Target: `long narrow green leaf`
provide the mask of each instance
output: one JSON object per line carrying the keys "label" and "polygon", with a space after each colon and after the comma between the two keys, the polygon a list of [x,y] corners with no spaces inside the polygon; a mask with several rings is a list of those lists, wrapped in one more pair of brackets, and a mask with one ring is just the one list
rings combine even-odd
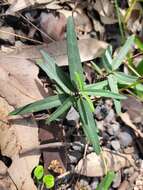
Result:
{"label": "long narrow green leaf", "polygon": [[[116,77],[115,79],[114,75],[110,74],[108,77],[109,86],[112,92],[117,93],[118,93],[118,89]],[[115,100],[114,98],[114,103],[117,114],[119,114],[121,111],[121,105],[120,100]]]}
{"label": "long narrow green leaf", "polygon": [[97,190],[109,190],[110,187],[112,182],[113,182],[113,181],[115,177],[115,173],[113,171],[109,171],[105,177],[103,179],[96,189]]}
{"label": "long narrow green leaf", "polygon": [[70,75],[71,80],[75,87],[77,88],[78,84],[77,86],[76,76],[75,78],[75,73],[78,72],[83,82],[84,80],[83,70],[80,58],[79,51],[77,43],[76,32],[75,34],[74,25],[73,18],[71,17],[69,17],[67,23],[67,49],[68,59]]}
{"label": "long narrow green leaf", "polygon": [[81,120],[83,124],[83,129],[86,136],[88,140],[92,145],[94,149],[94,150],[98,156],[100,154],[101,150],[99,142],[99,138],[97,132],[98,130],[94,119],[93,116],[92,112],[91,112],[88,104],[86,100],[82,98],[80,98],[77,103],[78,110],[80,115]]}
{"label": "long narrow green leaf", "polygon": [[49,77],[51,79],[55,81],[66,93],[70,93],[71,90],[73,90],[73,86],[70,80],[67,76],[62,70],[61,68],[57,66],[55,60],[51,57],[45,52],[42,50],[41,49],[41,54],[42,54],[45,61],[44,63],[42,60],[38,60],[37,63],[40,67],[43,71],[44,70]]}
{"label": "long narrow green leaf", "polygon": [[118,93],[116,93],[106,90],[92,89],[87,89],[89,90],[84,90],[84,92],[85,92],[89,95],[93,96],[97,96],[110,98],[117,99],[126,99],[126,97],[125,96]]}
{"label": "long narrow green leaf", "polygon": [[62,105],[57,108],[56,111],[51,114],[50,117],[46,120],[46,124],[49,124],[60,116],[65,112],[72,106],[73,102],[73,96],[72,98],[71,96],[67,98],[62,104]]}
{"label": "long narrow green leaf", "polygon": [[133,34],[132,36],[130,36],[120,50],[118,54],[113,60],[112,65],[112,69],[114,70],[118,69],[120,65],[121,65],[125,58],[127,54],[133,45],[134,45],[135,37]]}
{"label": "long narrow green leaf", "polygon": [[85,85],[84,88],[85,90],[96,89],[102,89],[106,86],[108,85],[108,81],[106,80],[92,84]]}
{"label": "long narrow green leaf", "polygon": [[43,110],[49,109],[60,106],[65,100],[67,97],[66,95],[62,94],[61,95],[57,95],[48,97],[42,100],[37,101],[33,103],[27,105],[16,109],[14,111],[10,112],[10,115],[25,114],[32,112],[35,112]]}
{"label": "long narrow green leaf", "polygon": [[114,72],[114,76],[115,76],[118,82],[118,83],[123,84],[130,84],[135,82],[136,80],[137,82],[138,77],[130,75],[128,75],[122,72]]}
{"label": "long narrow green leaf", "polygon": [[110,46],[109,45],[105,52],[101,58],[102,64],[103,62],[103,65],[107,71],[107,72],[111,72],[112,70],[112,47]]}

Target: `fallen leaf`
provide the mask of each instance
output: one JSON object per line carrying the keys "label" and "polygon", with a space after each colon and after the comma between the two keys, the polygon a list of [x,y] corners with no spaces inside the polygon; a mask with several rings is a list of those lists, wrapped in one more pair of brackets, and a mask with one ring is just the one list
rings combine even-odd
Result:
{"label": "fallen leaf", "polygon": [[[81,159],[78,163],[75,169],[75,173],[76,173],[90,177],[95,177],[104,176],[106,172],[105,171],[103,160],[101,156],[102,155],[95,155],[97,154],[93,152],[93,153],[88,154],[85,159]],[[104,158],[106,161],[108,170],[115,171],[117,171],[121,169],[122,168],[127,167],[131,165],[131,163],[135,163],[134,162],[132,159],[131,155],[124,154],[120,154],[112,151],[108,149],[104,149],[106,150],[103,150],[103,154]]]}
{"label": "fallen leaf", "polygon": [[131,128],[132,128],[136,135],[141,137],[142,139],[143,137],[143,133],[136,127],[137,126],[132,123],[134,122],[132,122],[130,117],[128,113],[126,111],[125,113],[121,113],[120,116],[123,122]]}
{"label": "fallen leaf", "polygon": [[128,98],[127,99],[122,101],[122,108],[127,111],[133,123],[142,123],[143,119],[143,106],[142,102],[141,102],[134,97],[132,96],[128,96]]}
{"label": "fallen leaf", "polygon": [[17,190],[17,189],[14,183],[8,174],[7,169],[8,171],[8,169],[5,164],[1,161],[0,162],[0,190]]}
{"label": "fallen leaf", "polygon": [[39,157],[40,155],[38,150],[32,153],[34,154],[32,155],[28,155],[24,157],[19,157],[19,153],[24,149],[39,145],[38,136],[38,128],[35,122],[31,117],[27,118],[21,118],[17,117],[12,119],[9,125],[8,120],[8,113],[13,110],[13,107],[9,105],[7,101],[3,98],[0,98],[0,121],[1,119],[0,128],[0,148],[2,155],[4,155],[11,158],[12,159],[12,163],[8,169],[7,170],[10,177],[18,189],[28,190],[27,189],[35,190],[37,189],[31,177],[31,173],[33,169],[39,162]]}
{"label": "fallen leaf", "polygon": [[[57,42],[53,42],[47,45],[33,46],[24,46],[17,49],[14,49],[13,52],[7,53],[0,51],[0,55],[1,59],[0,62],[20,62],[19,64],[20,66],[20,63],[27,62],[24,64],[29,64],[32,68],[32,64],[27,60],[33,60],[41,58],[41,53],[40,55],[39,49],[42,49],[49,53],[52,57],[54,57],[56,61],[59,66],[63,66],[68,65],[67,50],[66,45],[66,41],[59,41]],[[78,41],[78,45],[80,52],[81,61],[83,62],[91,60],[101,56],[105,50],[107,48],[108,44],[102,41],[90,38],[88,39],[83,39]],[[30,73],[30,68],[29,71]]]}

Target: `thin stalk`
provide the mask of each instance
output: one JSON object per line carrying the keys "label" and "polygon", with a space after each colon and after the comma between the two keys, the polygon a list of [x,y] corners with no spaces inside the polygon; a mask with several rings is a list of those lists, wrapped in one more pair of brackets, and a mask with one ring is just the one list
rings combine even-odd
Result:
{"label": "thin stalk", "polygon": [[124,31],[123,24],[122,24],[120,12],[117,0],[115,0],[115,7],[118,20],[119,28],[122,40],[122,44],[123,44],[125,40],[125,36]]}

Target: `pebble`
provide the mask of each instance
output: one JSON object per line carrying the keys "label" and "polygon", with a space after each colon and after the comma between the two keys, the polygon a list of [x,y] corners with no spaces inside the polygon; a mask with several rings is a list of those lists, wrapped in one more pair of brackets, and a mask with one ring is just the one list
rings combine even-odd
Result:
{"label": "pebble", "polygon": [[121,146],[126,147],[132,144],[133,140],[132,136],[128,133],[126,132],[120,132],[119,137],[120,142]]}
{"label": "pebble", "polygon": [[76,124],[79,120],[79,116],[78,112],[73,108],[75,107],[71,107],[71,108],[67,114],[66,118],[68,122],[69,121],[74,121]]}
{"label": "pebble", "polygon": [[120,125],[117,121],[116,123],[112,123],[114,124],[108,126],[107,130],[110,135],[115,136],[115,137],[119,135],[120,129]]}
{"label": "pebble", "polygon": [[111,123],[114,121],[115,121],[115,113],[113,109],[112,109],[110,110],[109,111],[109,112],[107,116],[105,117],[104,122]]}
{"label": "pebble", "polygon": [[78,151],[73,150],[75,151],[70,152],[68,156],[70,161],[70,163],[77,163],[80,158],[82,157],[82,153]]}
{"label": "pebble", "polygon": [[80,178],[79,185],[80,183],[80,188],[83,189],[88,190],[92,190],[90,186],[89,187],[89,182],[88,178],[82,178],[81,180]]}
{"label": "pebble", "polygon": [[112,140],[111,143],[113,149],[117,151],[120,150],[120,142],[117,140]]}
{"label": "pebble", "polygon": [[99,178],[93,178],[93,182],[91,182],[90,186],[92,190],[96,190],[97,187],[99,182],[98,179]]}

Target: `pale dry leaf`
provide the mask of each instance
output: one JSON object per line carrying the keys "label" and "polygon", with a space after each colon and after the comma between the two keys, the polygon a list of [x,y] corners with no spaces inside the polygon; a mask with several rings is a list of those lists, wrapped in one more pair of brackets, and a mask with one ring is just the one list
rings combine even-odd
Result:
{"label": "pale dry leaf", "polygon": [[[102,155],[97,155],[94,152],[87,155],[85,160],[83,159],[80,160],[77,165],[75,169],[75,171],[76,173],[90,177],[95,177],[104,176],[105,174],[105,170],[103,160],[101,156]],[[131,162],[132,164],[133,162],[131,155],[121,154],[116,153],[107,149],[105,150],[103,150],[104,159],[106,160],[107,166],[109,170],[116,171],[120,170],[122,168],[130,166]]]}
{"label": "pale dry leaf", "polygon": [[[14,62],[12,63],[18,62],[20,66],[20,63],[24,63],[29,65],[28,68],[30,67],[34,67],[30,61],[31,60],[35,61],[35,59],[37,59],[41,58],[41,53],[40,55],[39,49],[43,49],[44,50],[52,56],[56,61],[59,66],[64,66],[68,65],[67,49],[66,42],[67,41],[59,41],[57,42],[53,42],[47,45],[33,46],[24,46],[17,49],[17,48],[13,50],[14,51],[7,54],[7,53],[0,51],[0,55],[2,62]],[[101,56],[105,50],[107,48],[108,44],[102,41],[90,38],[88,39],[83,39],[78,41],[78,45],[80,53],[81,61],[83,62],[91,60]],[[31,71],[29,68],[29,72]],[[35,72],[39,70],[37,68],[37,70]]]}
{"label": "pale dry leaf", "polygon": [[[9,58],[7,55],[9,54],[4,54],[6,55],[1,56],[0,63],[0,74],[1,72],[0,79],[0,95],[5,98],[9,103],[11,105],[15,107],[23,106],[24,105],[43,98],[43,95],[46,95],[43,89],[42,84],[38,77],[39,69],[35,65],[35,64],[25,59]],[[15,55],[12,52],[11,55]]]}
{"label": "pale dry leaf", "polygon": [[17,190],[17,189],[14,183],[10,177],[8,173],[8,169],[6,165],[1,161],[0,162],[0,190]]}
{"label": "pale dry leaf", "polygon": [[53,2],[53,0],[28,0],[30,1],[22,0],[8,0],[9,4],[11,5],[8,9],[5,14],[13,14],[18,11],[22,10],[30,6],[37,4],[44,4],[48,3],[46,4]]}
{"label": "pale dry leaf", "polygon": [[143,133],[136,127],[137,126],[132,123],[134,122],[132,122],[130,117],[128,113],[126,111],[125,113],[121,113],[120,116],[123,122],[131,128],[133,129],[136,135],[141,137],[142,139],[143,137]]}
{"label": "pale dry leaf", "polygon": [[1,119],[0,128],[0,148],[2,155],[8,156],[12,159],[12,163],[8,170],[7,170],[10,177],[12,179],[18,190],[21,189],[26,190],[28,189],[35,190],[37,189],[31,177],[31,173],[33,169],[39,162],[39,157],[40,155],[38,150],[37,150],[30,155],[27,155],[23,157],[19,157],[19,153],[24,149],[28,148],[32,148],[33,146],[37,146],[39,145],[38,136],[38,128],[36,123],[31,117],[23,119],[18,117],[13,118],[10,123],[9,125],[8,122],[8,113],[13,110],[13,107],[9,105],[5,98],[0,98],[0,121]]}

